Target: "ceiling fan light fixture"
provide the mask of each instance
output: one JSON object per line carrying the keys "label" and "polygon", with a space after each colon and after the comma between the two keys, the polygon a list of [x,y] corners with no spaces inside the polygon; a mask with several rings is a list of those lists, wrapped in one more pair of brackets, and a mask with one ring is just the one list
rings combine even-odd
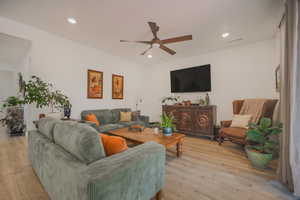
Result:
{"label": "ceiling fan light fixture", "polygon": [[157,48],[161,47],[160,46],[160,44],[158,43],[154,43],[153,42],[152,47]]}

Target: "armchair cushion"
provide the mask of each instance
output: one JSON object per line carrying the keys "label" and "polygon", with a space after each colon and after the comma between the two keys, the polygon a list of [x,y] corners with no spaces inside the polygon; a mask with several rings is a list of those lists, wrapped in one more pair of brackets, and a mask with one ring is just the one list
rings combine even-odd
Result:
{"label": "armchair cushion", "polygon": [[230,126],[230,127],[243,128],[247,128],[252,117],[252,115],[234,115],[233,118],[232,122]]}

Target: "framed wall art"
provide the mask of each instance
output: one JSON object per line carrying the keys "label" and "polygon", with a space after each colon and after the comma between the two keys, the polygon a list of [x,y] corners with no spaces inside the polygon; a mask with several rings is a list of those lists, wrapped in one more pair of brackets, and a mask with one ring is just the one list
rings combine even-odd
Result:
{"label": "framed wall art", "polygon": [[87,90],[87,96],[88,98],[97,99],[102,99],[103,97],[103,72],[92,70],[88,70],[88,75],[87,79],[88,83]]}
{"label": "framed wall art", "polygon": [[123,99],[124,97],[124,77],[120,75],[117,75],[113,74],[112,77],[112,99]]}
{"label": "framed wall art", "polygon": [[275,73],[275,80],[276,86],[275,84],[276,88],[276,91],[279,92],[280,92],[280,84],[281,86],[280,79],[281,79],[280,74],[280,65],[276,68]]}

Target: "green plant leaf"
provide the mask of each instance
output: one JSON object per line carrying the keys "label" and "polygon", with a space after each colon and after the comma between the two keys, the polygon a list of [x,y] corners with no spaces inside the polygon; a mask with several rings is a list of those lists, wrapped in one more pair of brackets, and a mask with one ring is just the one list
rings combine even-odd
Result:
{"label": "green plant leaf", "polygon": [[247,130],[246,137],[247,135],[246,140],[259,143],[263,143],[265,142],[265,138],[259,130],[255,129],[250,129],[248,132]]}
{"label": "green plant leaf", "polygon": [[265,129],[270,127],[272,123],[271,119],[269,118],[263,118],[260,120],[260,124],[259,124],[261,129]]}

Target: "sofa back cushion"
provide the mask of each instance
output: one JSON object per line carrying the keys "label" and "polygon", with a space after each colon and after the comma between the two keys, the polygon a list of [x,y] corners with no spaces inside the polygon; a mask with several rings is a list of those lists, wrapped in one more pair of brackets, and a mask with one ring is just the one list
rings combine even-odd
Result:
{"label": "sofa back cushion", "polygon": [[89,164],[106,156],[104,151],[103,144],[99,141],[99,137],[97,131],[93,128],[85,124],[74,122],[60,122],[55,125],[54,130],[54,139],[55,143],[61,146],[67,151],[73,155],[82,162],[86,164]]}
{"label": "sofa back cushion", "polygon": [[54,118],[48,117],[44,118],[43,118],[38,121],[38,131],[52,141],[54,141],[53,130],[54,130],[54,126],[61,121],[59,120]]}
{"label": "sofa back cushion", "polygon": [[111,110],[112,114],[112,123],[116,123],[120,121],[120,112],[129,112],[132,110],[129,108],[119,108],[117,109],[113,109]]}
{"label": "sofa back cushion", "polygon": [[111,110],[105,109],[101,109],[99,110],[90,110],[82,111],[81,116],[82,120],[85,120],[87,115],[90,114],[95,114],[97,118],[97,120],[101,123],[99,124],[103,125],[107,124],[112,123],[112,114]]}

